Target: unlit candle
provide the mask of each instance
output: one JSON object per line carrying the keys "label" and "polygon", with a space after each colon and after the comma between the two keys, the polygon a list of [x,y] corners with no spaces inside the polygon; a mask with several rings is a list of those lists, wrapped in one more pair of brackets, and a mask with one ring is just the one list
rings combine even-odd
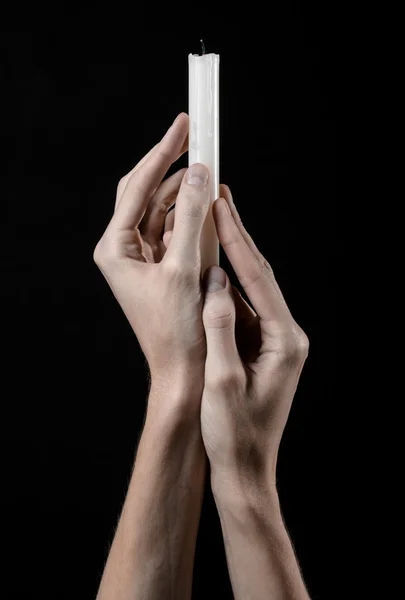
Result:
{"label": "unlit candle", "polygon": [[189,132],[189,165],[197,162],[206,165],[210,173],[210,192],[211,204],[203,228],[201,239],[201,275],[207,267],[214,264],[219,265],[219,244],[212,215],[212,204],[219,195],[219,55],[211,53],[201,55],[189,54],[189,117],[190,121]]}

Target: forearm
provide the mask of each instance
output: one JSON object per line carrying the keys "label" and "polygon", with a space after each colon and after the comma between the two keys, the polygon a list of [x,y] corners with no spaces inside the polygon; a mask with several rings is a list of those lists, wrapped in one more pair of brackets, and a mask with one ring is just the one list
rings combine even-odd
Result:
{"label": "forearm", "polygon": [[257,489],[254,484],[242,490],[240,486],[225,486],[223,477],[220,484],[213,482],[213,491],[221,522],[229,572],[235,600],[310,600],[302,578],[292,545],[282,519],[277,492],[274,486],[267,486]]}
{"label": "forearm", "polygon": [[102,579],[97,600],[175,599],[180,600],[189,598],[191,593],[194,553],[201,507],[206,463],[198,419],[191,421],[180,419],[174,414],[169,417],[162,414],[157,418],[147,419],[138,449],[136,460],[126,499]]}

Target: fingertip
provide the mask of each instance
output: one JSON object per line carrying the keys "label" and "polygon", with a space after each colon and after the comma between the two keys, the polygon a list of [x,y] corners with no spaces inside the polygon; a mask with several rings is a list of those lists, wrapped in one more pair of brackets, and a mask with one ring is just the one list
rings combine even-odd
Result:
{"label": "fingertip", "polygon": [[166,250],[169,246],[172,235],[172,230],[168,230],[170,231],[166,231],[163,236],[163,242],[166,248]]}
{"label": "fingertip", "polygon": [[[182,168],[177,171],[171,176],[173,179],[175,186],[179,188],[181,185],[183,181],[187,168]],[[170,177],[166,178],[169,179]]]}
{"label": "fingertip", "polygon": [[188,131],[184,142],[182,147],[180,151],[180,155],[184,154],[189,148],[189,138]]}
{"label": "fingertip", "polygon": [[178,114],[173,123],[177,125],[181,123],[183,125],[189,124],[189,118],[187,113],[183,112],[182,112]]}
{"label": "fingertip", "polygon": [[226,213],[231,216],[231,212],[228,204],[226,200],[223,196],[221,196],[214,202],[213,206],[213,210],[215,210],[218,214],[218,210],[219,211],[223,213]]}
{"label": "fingertip", "polygon": [[189,119],[187,113],[180,113],[175,119],[170,127],[167,132],[167,135],[174,135],[181,138],[181,145],[179,149],[181,155],[184,151],[183,149],[187,143],[188,144]]}
{"label": "fingertip", "polygon": [[231,206],[235,203],[233,203],[233,198],[232,193],[229,186],[225,184],[221,184],[220,187],[220,195],[224,197],[229,206]]}
{"label": "fingertip", "polygon": [[218,197],[212,204],[212,214],[215,224],[217,225],[218,218],[220,218],[219,215],[220,210],[218,202],[221,200],[221,197]]}
{"label": "fingertip", "polygon": [[232,231],[235,223],[233,216],[227,203],[225,199],[221,196],[213,203],[212,208],[212,214],[218,238],[221,245],[226,236],[229,236]]}

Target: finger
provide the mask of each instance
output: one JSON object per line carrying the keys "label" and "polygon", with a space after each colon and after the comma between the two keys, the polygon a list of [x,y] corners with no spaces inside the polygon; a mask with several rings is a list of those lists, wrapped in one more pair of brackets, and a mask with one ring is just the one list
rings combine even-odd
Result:
{"label": "finger", "polygon": [[[115,206],[115,211],[121,198],[126,185],[129,179],[146,161],[157,149],[160,143],[158,143],[138,162],[136,166],[123,177],[121,179],[118,185],[117,190]],[[177,157],[174,162],[180,158],[184,153],[188,151],[188,135]]]}
{"label": "finger", "polygon": [[170,166],[176,159],[182,149],[187,137],[189,120],[187,114],[183,113],[178,116],[161,141],[156,149],[139,168],[132,174],[128,180],[111,222],[112,226],[116,229],[133,229],[138,226],[145,212],[148,202],[156,190]]}
{"label": "finger", "polygon": [[165,233],[169,231],[172,231],[174,227],[175,217],[175,207],[169,212],[168,212],[166,216],[164,229]]}
{"label": "finger", "polygon": [[226,201],[236,224],[240,230],[243,237],[255,256],[259,259],[261,258],[261,255],[255,244],[253,240],[244,227],[241,220],[233,200],[232,194],[229,186],[224,184],[220,184],[220,197],[224,198]]}
{"label": "finger", "polygon": [[135,166],[126,175],[121,178],[117,187],[116,199],[115,206],[115,210],[116,210],[119,202],[126,187],[127,183],[130,178],[146,161],[157,148],[160,144],[158,142]]}
{"label": "finger", "polygon": [[201,264],[200,249],[200,239],[203,226],[210,205],[209,172],[206,166],[196,162],[187,171],[178,194],[176,202],[176,216],[170,245],[164,257],[164,261],[172,261],[183,266]]}
{"label": "finger", "polygon": [[166,249],[169,247],[170,241],[172,237],[172,231],[166,231],[163,236],[163,242]]}
{"label": "finger", "polygon": [[234,375],[238,371],[241,364],[235,337],[235,307],[230,282],[224,270],[218,266],[212,266],[205,270],[203,281],[204,299],[202,318],[206,335],[207,347],[205,374],[205,385],[209,387],[211,383],[215,386],[218,381]]}
{"label": "finger", "polygon": [[165,223],[167,212],[176,201],[177,195],[183,178],[187,169],[182,169],[161,183],[154,195],[147,208],[139,227],[141,233],[146,240],[151,244],[160,242]]}
{"label": "finger", "polygon": [[261,254],[255,254],[247,243],[236,223],[224,198],[220,198],[213,203],[213,214],[219,240],[242,286],[260,319],[265,321],[280,320],[284,319],[289,313],[287,306],[281,298],[278,290],[275,285],[274,276],[270,267]]}
{"label": "finger", "polygon": [[246,301],[243,297],[240,292],[236,287],[232,285],[232,289],[236,310],[236,320],[250,321],[257,316],[255,312]]}
{"label": "finger", "polygon": [[170,241],[172,237],[175,218],[175,208],[172,209],[167,215],[165,221],[164,231],[163,238],[163,242],[167,250],[168,246],[169,248]]}
{"label": "finger", "polygon": [[[235,222],[241,233],[246,243],[256,257],[259,261],[263,261],[264,259],[262,255],[258,249],[249,233],[246,230],[242,222],[238,212],[236,206],[233,201],[233,197],[229,186],[224,184],[220,184],[220,196],[225,198]],[[284,298],[276,280],[274,278],[274,284],[279,293],[283,303],[287,306]]]}

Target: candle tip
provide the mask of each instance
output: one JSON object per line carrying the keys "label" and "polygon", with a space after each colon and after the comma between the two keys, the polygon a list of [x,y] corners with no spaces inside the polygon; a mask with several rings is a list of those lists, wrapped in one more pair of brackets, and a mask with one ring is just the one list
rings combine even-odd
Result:
{"label": "candle tip", "polygon": [[201,43],[202,55],[205,55],[205,46],[203,41],[201,38],[200,43]]}

